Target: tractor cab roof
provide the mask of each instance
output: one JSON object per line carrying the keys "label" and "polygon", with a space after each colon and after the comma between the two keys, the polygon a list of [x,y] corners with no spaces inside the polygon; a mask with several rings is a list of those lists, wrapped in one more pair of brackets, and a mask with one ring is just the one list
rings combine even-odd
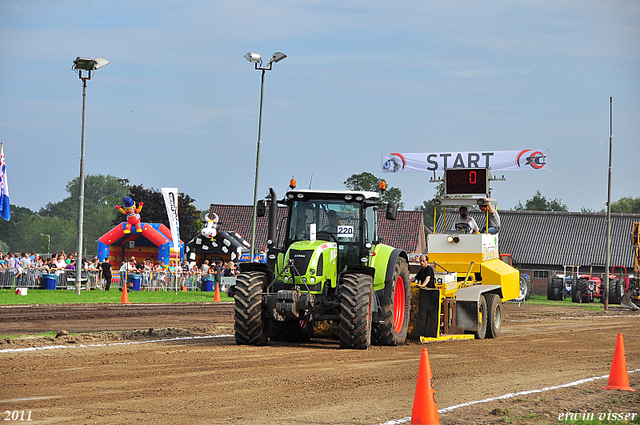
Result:
{"label": "tractor cab roof", "polygon": [[377,192],[367,191],[332,190],[302,190],[294,189],[289,191],[285,194],[286,199],[296,199],[305,200],[316,199],[337,200],[341,199],[347,201],[347,202],[378,201],[380,196]]}

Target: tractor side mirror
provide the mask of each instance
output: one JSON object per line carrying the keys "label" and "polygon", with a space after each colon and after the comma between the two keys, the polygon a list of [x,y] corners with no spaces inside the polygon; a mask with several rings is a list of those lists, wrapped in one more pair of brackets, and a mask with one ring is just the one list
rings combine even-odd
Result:
{"label": "tractor side mirror", "polygon": [[257,203],[256,217],[264,217],[266,214],[266,209],[265,202],[264,200],[260,200]]}
{"label": "tractor side mirror", "polygon": [[389,220],[396,220],[397,212],[397,204],[393,202],[389,202],[387,205],[386,214],[386,219]]}

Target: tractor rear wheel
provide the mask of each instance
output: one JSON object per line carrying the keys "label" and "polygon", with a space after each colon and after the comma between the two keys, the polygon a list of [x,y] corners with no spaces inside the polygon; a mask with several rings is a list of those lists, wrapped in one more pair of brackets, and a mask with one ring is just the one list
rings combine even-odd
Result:
{"label": "tractor rear wheel", "polygon": [[565,296],[564,291],[565,287],[564,282],[562,278],[554,277],[553,279],[554,293],[558,292],[557,293],[555,300],[560,301],[564,300]]}
{"label": "tractor rear wheel", "polygon": [[577,302],[580,303],[584,302],[584,298],[586,298],[586,302],[590,302],[590,296],[588,290],[588,280],[584,278],[579,278],[577,284]]}
{"label": "tractor rear wheel", "polygon": [[272,341],[295,342],[306,342],[310,340],[314,323],[297,320],[290,320],[282,321],[272,320],[270,328],[269,337]]}
{"label": "tractor rear wheel", "polygon": [[262,292],[263,284],[267,281],[267,277],[265,273],[258,271],[253,271],[245,273],[240,273],[237,277],[235,288],[234,324],[236,344],[241,345],[252,345],[256,346],[267,345],[269,329],[267,321],[263,318],[262,309],[262,298],[260,294]]}
{"label": "tractor rear wheel", "polygon": [[554,295],[555,289],[552,275],[548,277],[547,286],[547,300],[556,300],[556,298]]}
{"label": "tractor rear wheel", "polygon": [[580,301],[580,297],[578,293],[579,292],[578,290],[577,279],[573,278],[575,279],[572,279],[571,288],[571,292],[572,302],[576,303]]}
{"label": "tractor rear wheel", "polygon": [[341,305],[339,338],[340,348],[363,349],[368,349],[371,343],[372,321],[373,280],[370,275],[353,273],[344,275],[341,282]]}
{"label": "tractor rear wheel", "polygon": [[623,284],[622,279],[610,279],[609,284],[609,302],[612,304],[620,304],[624,295],[624,288]]}
{"label": "tractor rear wheel", "polygon": [[374,324],[372,331],[372,343],[376,345],[388,345],[393,346],[402,345],[406,339],[409,321],[410,305],[410,276],[407,261],[403,258],[399,257],[396,261],[392,280],[385,289],[378,291],[380,307],[382,312],[382,322]]}
{"label": "tractor rear wheel", "polygon": [[489,338],[496,338],[500,335],[501,331],[501,308],[502,302],[498,294],[486,294],[485,296],[487,307],[487,323],[486,336]]}
{"label": "tractor rear wheel", "polygon": [[475,333],[475,339],[484,339],[487,331],[487,322],[488,316],[487,303],[484,295],[480,295],[479,303],[478,308],[478,329]]}

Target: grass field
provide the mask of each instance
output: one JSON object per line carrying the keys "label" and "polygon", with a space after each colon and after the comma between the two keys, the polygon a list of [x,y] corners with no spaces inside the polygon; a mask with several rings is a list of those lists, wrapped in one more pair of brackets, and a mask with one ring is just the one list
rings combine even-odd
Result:
{"label": "grass field", "polygon": [[[88,291],[82,290],[80,295],[76,295],[74,290],[29,290],[25,296],[15,294],[15,290],[3,289],[0,292],[0,305],[50,304],[97,303],[120,303],[122,294],[119,290],[115,289],[108,291],[99,291],[101,290]],[[192,292],[176,292],[129,291],[128,298],[130,303],[186,303],[213,302],[214,296],[214,292],[191,291]],[[221,301],[233,301],[233,298],[227,297],[225,293],[220,292]]]}

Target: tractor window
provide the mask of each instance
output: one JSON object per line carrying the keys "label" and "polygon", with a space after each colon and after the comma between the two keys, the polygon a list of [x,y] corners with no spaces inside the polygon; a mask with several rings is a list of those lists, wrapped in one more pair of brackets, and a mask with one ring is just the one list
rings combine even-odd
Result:
{"label": "tractor window", "polygon": [[359,243],[361,238],[360,233],[360,204],[356,203],[352,204],[337,201],[321,200],[323,201],[313,200],[311,201],[294,201],[291,210],[291,218],[289,232],[289,239],[292,241],[298,241],[309,240],[314,227],[316,234],[329,234],[339,242],[344,243]]}

